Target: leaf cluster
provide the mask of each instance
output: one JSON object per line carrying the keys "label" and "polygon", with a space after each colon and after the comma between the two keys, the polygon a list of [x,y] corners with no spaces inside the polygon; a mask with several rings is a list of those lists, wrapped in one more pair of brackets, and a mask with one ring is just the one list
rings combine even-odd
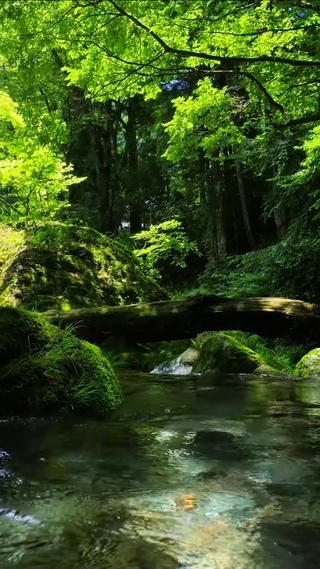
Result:
{"label": "leaf cluster", "polygon": [[159,268],[164,261],[168,261],[170,266],[186,267],[186,258],[191,252],[198,255],[200,254],[195,242],[190,241],[182,226],[181,222],[173,219],[165,221],[157,225],[151,225],[149,229],[136,234],[133,238],[136,246],[134,252],[141,260],[145,270],[149,275],[157,278],[161,278],[161,272]]}

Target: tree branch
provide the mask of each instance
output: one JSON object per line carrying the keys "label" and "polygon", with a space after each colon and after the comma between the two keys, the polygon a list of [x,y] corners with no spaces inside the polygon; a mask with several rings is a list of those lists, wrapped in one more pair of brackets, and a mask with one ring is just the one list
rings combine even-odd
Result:
{"label": "tree branch", "polygon": [[[237,37],[258,37],[264,34],[268,34],[270,33],[275,34],[286,33],[284,32],[304,30],[307,31],[315,27],[313,24],[308,24],[310,25],[292,27],[290,28],[279,28],[263,29],[251,32],[241,33],[232,32],[228,31],[217,31],[211,30],[205,31],[201,31],[202,34],[213,36],[213,35],[217,35]],[[194,32],[198,32],[197,28],[191,28],[175,22],[170,22],[174,26]]]}
{"label": "tree branch", "polygon": [[252,74],[250,72],[244,71],[239,70],[239,74],[246,77],[256,84],[258,87],[263,93],[270,104],[270,106],[278,110],[285,116],[286,116],[285,110],[283,106],[279,103],[273,99],[273,98],[261,82]]}
{"label": "tree branch", "polygon": [[64,19],[74,8],[74,6],[71,6],[59,19],[54,22],[50,24],[46,27],[34,32],[26,34],[21,34],[21,37],[25,38],[29,37],[29,38],[43,33],[53,28],[54,27]]}
{"label": "tree branch", "polygon": [[126,60],[117,55],[114,54],[104,47],[92,40],[86,40],[88,44],[94,45],[96,47],[100,50],[106,53],[107,56],[112,59],[119,61],[124,64],[132,66],[133,65],[139,67],[137,68],[149,67],[147,66],[153,67],[151,63],[159,59],[164,53],[165,52],[161,51],[148,61],[144,62],[141,62]]}
{"label": "tree branch", "polygon": [[275,123],[273,124],[274,128],[278,129],[279,130],[283,130],[292,127],[313,122],[317,122],[320,121],[320,112],[316,112],[299,118],[290,120],[282,124],[280,123]]}
{"label": "tree branch", "polygon": [[293,89],[307,86],[311,85],[320,84],[320,79],[311,79],[313,80],[308,80],[295,84],[291,85],[288,89],[286,89],[280,93],[283,95],[289,91],[290,91]]}
{"label": "tree branch", "polygon": [[21,213],[18,208],[14,205],[7,202],[4,198],[0,196],[0,202],[4,203],[9,209],[11,209],[20,215],[21,215]]}
{"label": "tree branch", "polygon": [[44,91],[40,85],[39,90],[44,100],[48,113],[52,112],[51,111],[51,110],[50,106],[49,101]]}
{"label": "tree branch", "polygon": [[80,0],[73,0],[74,7],[82,7],[80,8],[94,7],[102,3],[105,0],[92,0],[85,4],[82,4],[78,1]]}
{"label": "tree branch", "polygon": [[304,60],[287,58],[275,56],[271,56],[263,55],[254,57],[234,56],[224,56],[202,52],[198,52],[191,50],[180,49],[171,47],[156,33],[149,27],[140,20],[125,10],[117,4],[115,0],[107,0],[119,13],[133,22],[138,27],[139,27],[148,33],[156,42],[160,44],[166,53],[170,53],[186,57],[195,57],[215,61],[226,64],[231,64],[238,65],[242,63],[263,63],[267,62],[278,63],[299,67],[320,67],[320,61],[316,60]]}

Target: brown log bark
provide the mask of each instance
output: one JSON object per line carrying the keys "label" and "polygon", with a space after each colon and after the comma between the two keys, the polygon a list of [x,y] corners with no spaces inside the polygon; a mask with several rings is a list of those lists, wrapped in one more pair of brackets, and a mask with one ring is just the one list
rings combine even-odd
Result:
{"label": "brown log bark", "polygon": [[134,342],[151,342],[195,337],[199,332],[215,330],[240,330],[258,334],[267,337],[286,337],[291,340],[303,343],[320,341],[320,306],[293,299],[261,297],[257,298],[240,298],[234,299],[222,298],[213,296],[199,296],[181,301],[164,301],[115,307],[84,308],[65,311],[49,311],[43,314],[49,321],[64,327],[69,324],[76,324],[76,334],[93,342],[100,342],[111,336],[120,336]]}

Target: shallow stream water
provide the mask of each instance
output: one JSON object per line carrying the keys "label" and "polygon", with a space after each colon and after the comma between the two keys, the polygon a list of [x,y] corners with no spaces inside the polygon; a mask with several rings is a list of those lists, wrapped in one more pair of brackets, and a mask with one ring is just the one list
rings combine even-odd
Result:
{"label": "shallow stream water", "polygon": [[126,403],[105,422],[69,417],[21,420],[14,418],[0,422],[0,569],[318,569],[320,556],[320,381],[288,381],[246,376],[224,377],[181,377],[132,374],[122,376]]}

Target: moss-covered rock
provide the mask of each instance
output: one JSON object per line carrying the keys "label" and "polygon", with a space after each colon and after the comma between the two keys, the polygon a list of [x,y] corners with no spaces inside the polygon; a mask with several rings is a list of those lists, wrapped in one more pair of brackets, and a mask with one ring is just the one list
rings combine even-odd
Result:
{"label": "moss-covered rock", "polygon": [[154,281],[143,274],[138,260],[130,248],[119,241],[107,237],[90,228],[58,223],[40,225],[33,233],[13,229],[7,225],[0,225],[0,304],[15,306],[23,305],[41,311],[53,308],[68,309],[86,306],[121,305],[128,303],[145,302],[165,298],[164,292]]}
{"label": "moss-covered rock", "polygon": [[200,354],[192,369],[192,373],[204,373],[208,372],[221,373],[249,373],[261,365],[265,363],[262,357],[252,350],[238,341],[237,339],[225,333],[216,332],[218,333],[211,333],[202,346]]}
{"label": "moss-covered rock", "polygon": [[63,407],[96,415],[104,415],[119,406],[122,401],[121,388],[111,366],[98,347],[92,345],[75,337],[71,329],[61,330],[51,325],[39,315],[27,311],[10,308],[0,308],[0,414],[37,414]]}
{"label": "moss-covered rock", "polygon": [[[287,343],[281,339],[272,340],[264,338],[256,334],[251,334],[247,332],[235,330],[222,332],[235,339],[241,344],[249,348],[259,355],[264,362],[265,366],[267,366],[275,372],[283,372],[288,375],[292,375],[295,366],[305,351],[303,347]],[[205,332],[198,335],[193,342],[197,346],[201,348],[203,345],[215,332]]]}
{"label": "moss-covered rock", "polygon": [[18,310],[10,307],[0,307],[0,366],[3,366],[20,357],[24,357],[27,353],[31,355],[59,342],[62,336],[62,331],[48,323],[41,315],[27,311],[23,309]]}
{"label": "moss-covered rock", "polygon": [[293,377],[289,374],[278,369],[274,368],[273,367],[266,364],[264,364],[254,369],[254,374],[260,376],[266,376],[270,378],[287,379],[291,378]]}
{"label": "moss-covered rock", "polygon": [[315,348],[302,357],[295,367],[294,374],[299,377],[309,377],[314,376],[312,377],[320,376],[320,348]]}

